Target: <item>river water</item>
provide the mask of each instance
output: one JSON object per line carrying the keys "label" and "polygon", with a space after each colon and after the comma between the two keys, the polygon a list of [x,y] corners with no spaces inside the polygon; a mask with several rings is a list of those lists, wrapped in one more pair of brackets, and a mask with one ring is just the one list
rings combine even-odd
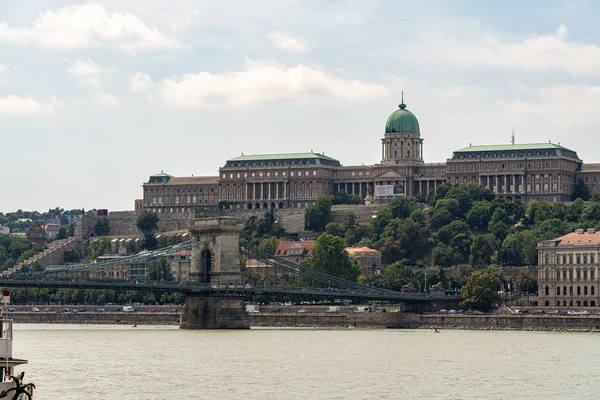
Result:
{"label": "river water", "polygon": [[596,333],[576,333],[444,330],[437,334],[429,330],[387,330],[253,329],[249,331],[183,331],[173,327],[136,327],[85,325],[40,325],[16,324],[15,329],[14,355],[29,359],[30,364],[21,369],[27,372],[25,381],[37,384],[36,397],[43,400],[150,399],[475,399],[596,399],[600,390],[600,336]]}

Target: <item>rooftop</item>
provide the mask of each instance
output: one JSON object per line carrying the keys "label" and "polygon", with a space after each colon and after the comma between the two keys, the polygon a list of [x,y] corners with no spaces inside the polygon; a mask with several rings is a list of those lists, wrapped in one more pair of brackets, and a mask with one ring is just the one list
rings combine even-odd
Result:
{"label": "rooftop", "polygon": [[167,182],[167,186],[179,185],[202,184],[218,184],[218,176],[192,176],[190,177],[173,177]]}
{"label": "rooftop", "polygon": [[529,144],[510,144],[488,145],[478,145],[466,147],[453,152],[474,152],[497,151],[513,151],[536,150],[544,150],[559,149],[569,151],[574,151],[560,145],[551,143],[533,143]]}
{"label": "rooftop", "polygon": [[338,162],[338,160],[319,153],[310,152],[308,153],[293,153],[271,154],[242,155],[226,161],[237,161],[235,162],[244,161],[261,161],[280,160],[303,159],[319,159],[331,161]]}
{"label": "rooftop", "polygon": [[[315,241],[288,241],[286,242],[279,242],[275,251],[275,256],[300,256],[307,257],[311,255],[314,247],[316,243]],[[298,251],[289,252],[290,249],[297,249]]]}
{"label": "rooftop", "polygon": [[583,231],[585,230],[578,230],[573,232],[552,240],[554,242],[558,245],[563,245],[600,244],[600,232],[596,232],[593,230]]}
{"label": "rooftop", "polygon": [[358,253],[371,253],[375,254],[380,252],[376,250],[366,247],[348,247],[344,249],[351,255]]}

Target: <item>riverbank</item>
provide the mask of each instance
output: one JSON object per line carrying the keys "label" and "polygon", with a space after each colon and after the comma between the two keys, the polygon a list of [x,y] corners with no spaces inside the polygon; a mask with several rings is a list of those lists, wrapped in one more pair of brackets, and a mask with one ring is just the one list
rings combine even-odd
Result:
{"label": "riverbank", "polygon": [[[386,313],[375,313],[371,312],[359,313],[342,312],[338,313],[316,312],[262,312],[249,314],[251,327],[310,327],[333,328],[386,329],[431,329],[476,330],[560,331],[600,331],[600,316],[596,315],[580,316],[543,314],[539,315],[479,314],[468,315],[460,314],[455,315],[439,314],[415,314],[394,312]],[[180,313],[164,312],[90,312],[68,313],[44,312],[13,312],[10,317],[17,323],[74,324],[158,325],[179,325]]]}

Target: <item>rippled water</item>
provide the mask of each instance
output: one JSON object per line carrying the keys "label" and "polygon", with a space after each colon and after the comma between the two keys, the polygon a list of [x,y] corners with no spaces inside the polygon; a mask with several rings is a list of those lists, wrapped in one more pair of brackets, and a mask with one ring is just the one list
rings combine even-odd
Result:
{"label": "rippled water", "polygon": [[15,326],[14,356],[29,358],[25,380],[35,382],[39,399],[274,399],[597,399],[600,388],[600,335],[591,333],[514,332],[490,331],[446,331],[436,334],[428,330],[373,330],[253,329],[249,331],[181,331],[174,327],[141,327],[57,325],[20,325]]}

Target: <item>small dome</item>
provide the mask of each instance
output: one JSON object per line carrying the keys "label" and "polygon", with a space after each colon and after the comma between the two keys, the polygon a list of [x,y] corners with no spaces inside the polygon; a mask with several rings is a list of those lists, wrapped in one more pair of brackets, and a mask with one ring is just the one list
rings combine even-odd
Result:
{"label": "small dome", "polygon": [[386,124],[385,133],[413,133],[420,134],[419,124],[417,118],[413,113],[406,109],[406,105],[403,103],[401,103],[398,110],[394,111],[387,120]]}

